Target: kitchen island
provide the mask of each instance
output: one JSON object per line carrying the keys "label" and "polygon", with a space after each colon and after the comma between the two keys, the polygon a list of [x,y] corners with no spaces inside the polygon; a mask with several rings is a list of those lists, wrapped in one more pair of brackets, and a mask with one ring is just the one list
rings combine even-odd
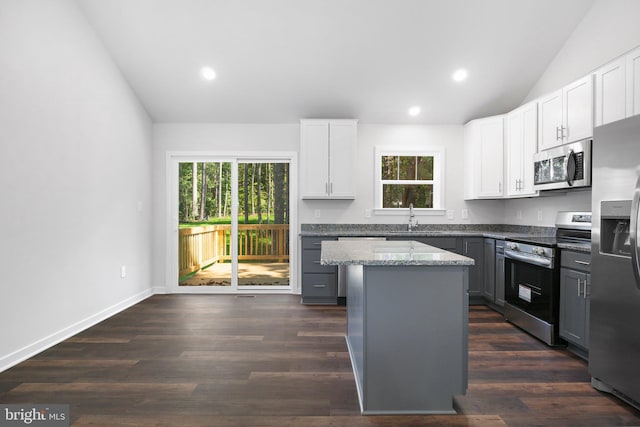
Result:
{"label": "kitchen island", "polygon": [[347,286],[347,343],[356,382],[362,414],[454,414],[453,396],[466,393],[467,381],[468,266],[473,265],[473,259],[414,241],[349,240],[349,241],[322,241],[321,265],[337,265],[346,270]]}

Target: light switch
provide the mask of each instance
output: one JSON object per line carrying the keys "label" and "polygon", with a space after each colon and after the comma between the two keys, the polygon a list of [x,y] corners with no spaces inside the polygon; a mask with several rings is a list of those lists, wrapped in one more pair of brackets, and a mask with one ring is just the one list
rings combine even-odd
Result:
{"label": "light switch", "polygon": [[467,220],[469,218],[468,211],[467,209],[462,209],[461,212],[461,217],[463,220]]}
{"label": "light switch", "polygon": [[319,218],[321,217],[321,213],[320,209],[315,209],[314,212],[314,216],[315,218]]}
{"label": "light switch", "polygon": [[372,214],[372,213],[371,209],[365,209],[365,217],[367,218],[371,218]]}
{"label": "light switch", "polygon": [[121,278],[125,278],[126,276],[126,266],[121,266],[120,270],[120,274]]}

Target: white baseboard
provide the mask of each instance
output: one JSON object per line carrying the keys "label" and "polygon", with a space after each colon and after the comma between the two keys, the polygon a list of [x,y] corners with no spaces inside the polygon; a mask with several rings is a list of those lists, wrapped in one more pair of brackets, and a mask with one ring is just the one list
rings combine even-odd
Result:
{"label": "white baseboard", "polygon": [[118,313],[136,304],[153,295],[155,290],[154,288],[150,288],[142,292],[126,299],[82,320],[39,340],[16,351],[0,358],[0,373],[35,355],[57,344]]}

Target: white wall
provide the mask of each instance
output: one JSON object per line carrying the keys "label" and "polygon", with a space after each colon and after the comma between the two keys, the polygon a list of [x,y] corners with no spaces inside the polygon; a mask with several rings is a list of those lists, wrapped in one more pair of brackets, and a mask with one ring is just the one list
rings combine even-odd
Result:
{"label": "white wall", "polygon": [[[3,229],[0,240],[0,266],[2,286],[0,301],[0,370],[150,294],[151,121],[72,0],[3,0],[0,15],[0,192],[1,200],[0,219]],[[127,278],[120,279],[120,265],[127,267]]]}
{"label": "white wall", "polygon": [[591,72],[615,58],[640,45],[640,26],[637,21],[640,14],[640,1],[634,0],[596,0],[581,22],[575,29],[562,48],[548,66],[543,74],[531,90],[523,103],[555,90]]}
{"label": "white wall", "polygon": [[[596,0],[593,6],[588,12],[530,92],[523,103],[555,90],[591,72],[615,58],[640,45],[640,26],[637,21],[640,14],[640,0]],[[553,226],[556,212],[566,210],[591,210],[591,191],[586,191],[565,193],[550,193],[546,197],[534,199],[514,200],[505,202],[504,222],[510,224],[519,224]],[[542,211],[542,221],[538,221],[538,211]],[[517,217],[518,209],[522,212],[522,220]]]}

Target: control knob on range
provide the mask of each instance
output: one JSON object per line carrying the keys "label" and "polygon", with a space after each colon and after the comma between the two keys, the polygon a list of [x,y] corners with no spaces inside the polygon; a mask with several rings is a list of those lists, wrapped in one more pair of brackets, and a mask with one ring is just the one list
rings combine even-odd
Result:
{"label": "control knob on range", "polygon": [[545,251],[544,248],[538,247],[534,247],[532,250],[533,253],[537,255],[543,256],[545,255]]}
{"label": "control knob on range", "polygon": [[513,242],[509,242],[508,245],[508,249],[513,250],[518,250],[519,248],[518,244]]}

